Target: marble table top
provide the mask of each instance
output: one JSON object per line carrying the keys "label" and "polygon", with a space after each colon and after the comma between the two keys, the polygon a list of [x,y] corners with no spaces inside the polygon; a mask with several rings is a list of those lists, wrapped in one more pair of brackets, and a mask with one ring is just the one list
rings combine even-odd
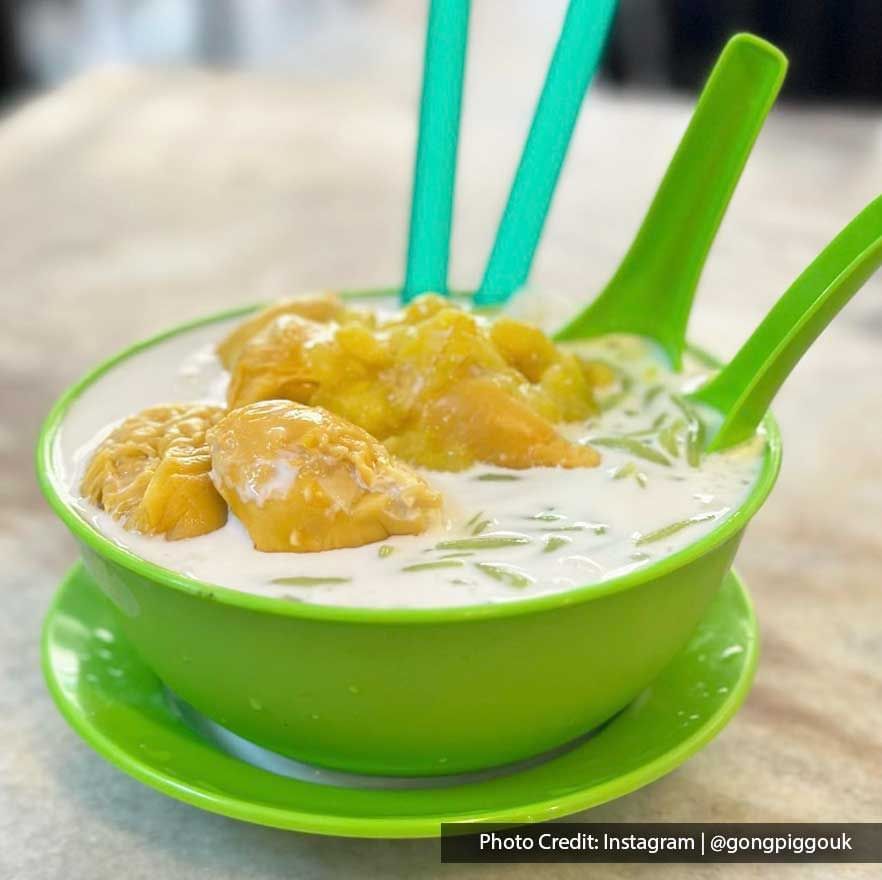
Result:
{"label": "marble table top", "polygon": [[[70,731],[51,705],[38,668],[39,624],[58,580],[75,558],[74,544],[40,498],[32,476],[32,447],[39,423],[56,394],[100,357],[156,330],[212,310],[320,286],[345,287],[393,284],[401,277],[414,127],[412,115],[419,45],[400,50],[414,81],[382,72],[311,80],[258,75],[110,70],[93,73],[16,111],[0,125],[0,273],[2,280],[0,448],[0,557],[4,611],[0,622],[0,875],[12,878],[276,878],[458,876],[587,877],[583,866],[439,867],[437,843],[325,839],[250,826],[198,811],[151,791],[106,764]],[[669,777],[590,813],[591,820],[882,820],[882,364],[882,278],[876,278],[850,306],[793,375],[776,406],[787,448],[780,484],[747,535],[737,563],[756,600],[762,631],[762,656],[755,686],[742,711],[717,740]],[[882,170],[882,126],[876,114],[783,108],[772,114],[710,257],[692,324],[692,338],[725,355],[733,351],[777,295],[835,232],[877,192]],[[689,116],[689,101],[594,92],[574,143],[535,272],[534,281],[583,299],[605,281],[623,252]],[[532,102],[537,65],[505,73],[478,59],[474,66],[485,74],[467,104],[453,250],[453,281],[466,287],[479,277]],[[618,866],[592,866],[591,877],[766,877],[763,866]],[[774,876],[829,877],[833,867],[776,867]],[[868,865],[835,868],[835,876],[878,877]]]}

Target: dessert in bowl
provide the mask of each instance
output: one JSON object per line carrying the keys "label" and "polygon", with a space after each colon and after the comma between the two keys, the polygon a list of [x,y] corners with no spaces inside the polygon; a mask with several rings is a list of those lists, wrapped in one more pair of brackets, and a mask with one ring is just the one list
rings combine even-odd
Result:
{"label": "dessert in bowl", "polygon": [[393,776],[450,774],[511,763],[562,745],[599,725],[636,697],[685,644],[730,566],[743,530],[770,490],[781,459],[777,430],[768,418],[756,438],[720,454],[703,453],[702,417],[679,393],[704,379],[713,364],[695,352],[676,375],[646,340],[620,336],[556,346],[538,328],[512,317],[475,315],[463,302],[424,296],[399,312],[389,297],[361,295],[360,300],[322,296],[283,302],[258,313],[215,316],[136,346],[98,368],[64,395],[48,418],[39,446],[40,480],[49,500],[79,540],[88,570],[119,611],[122,628],[169,689],[208,717],[264,747],[320,766]]}

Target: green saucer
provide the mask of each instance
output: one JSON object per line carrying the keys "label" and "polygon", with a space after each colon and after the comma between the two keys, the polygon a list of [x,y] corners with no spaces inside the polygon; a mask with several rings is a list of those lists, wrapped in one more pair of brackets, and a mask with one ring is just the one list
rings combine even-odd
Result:
{"label": "green saucer", "polygon": [[117,628],[116,614],[78,563],[66,576],[46,616],[43,635],[43,668],[53,698],[72,727],[105,758],[138,780],[187,803],[234,818],[284,829],[359,837],[430,837],[439,835],[441,822],[482,820],[514,823],[546,820],[589,808],[629,793],[671,771],[708,742],[725,726],[749,692],[757,657],[757,626],[746,590],[735,575],[730,573],[690,642],[646,692],[598,731],[546,760],[471,779],[441,778],[428,785],[412,780],[372,780],[368,788],[360,778],[308,768],[314,775],[313,782],[271,772],[230,754],[204,735],[205,725],[191,724],[151,670],[144,665]]}

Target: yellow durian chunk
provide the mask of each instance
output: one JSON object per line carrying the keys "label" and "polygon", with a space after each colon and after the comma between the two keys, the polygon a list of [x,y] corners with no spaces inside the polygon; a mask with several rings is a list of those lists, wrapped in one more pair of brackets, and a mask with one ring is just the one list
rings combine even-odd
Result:
{"label": "yellow durian chunk", "polygon": [[84,497],[107,512],[129,530],[176,540],[205,534],[223,526],[227,518],[227,505],[215,488],[209,475],[211,464],[205,432],[222,417],[225,411],[220,407],[197,404],[174,404],[149,408],[125,420],[100,443],[86,469],[81,488]]}
{"label": "yellow durian chunk", "polygon": [[428,404],[419,428],[388,440],[387,445],[396,454],[426,463],[427,467],[440,470],[460,470],[477,460],[508,468],[519,469],[538,466],[574,468],[597,466],[601,457],[593,448],[571,442],[560,436],[550,423],[505,389],[486,377],[462,380]]}
{"label": "yellow durian chunk", "polygon": [[[227,404],[233,408],[264,399],[287,399],[324,408],[365,429],[408,462],[432,468],[463,469],[479,461],[498,463],[505,459],[511,467],[524,468],[536,465],[594,466],[600,457],[576,450],[556,432],[555,423],[583,420],[596,411],[593,377],[598,376],[572,353],[561,349],[536,327],[504,316],[493,321],[469,313],[442,296],[420,296],[400,312],[384,316],[356,308],[343,307],[327,320],[311,320],[272,308],[250,320],[261,328],[242,344],[232,368]],[[480,409],[480,422],[472,430],[438,431],[440,412],[470,411],[474,420]],[[493,437],[497,448],[491,450],[482,440],[485,434]],[[464,391],[456,391],[460,383],[481,379]],[[527,442],[525,438],[544,436],[543,442]]]}
{"label": "yellow durian chunk", "polygon": [[408,466],[391,455],[381,443],[358,427],[325,410],[284,400],[271,400],[252,404],[230,411],[208,434],[216,486],[248,531],[257,550],[307,552],[359,546],[384,539],[391,535],[418,534],[426,530],[440,513],[442,497]]}
{"label": "yellow durian chunk", "polygon": [[317,386],[309,353],[311,346],[328,331],[323,325],[293,314],[284,314],[275,318],[252,337],[242,348],[238,355],[227,392],[228,405],[231,409],[262,400],[283,398],[307,403]]}
{"label": "yellow durian chunk", "polygon": [[228,369],[232,368],[246,343],[262,331],[276,318],[286,315],[295,315],[315,322],[327,322],[336,319],[344,309],[343,301],[336,293],[323,292],[313,295],[281,300],[258,312],[237,326],[217,347],[217,353],[223,365]]}

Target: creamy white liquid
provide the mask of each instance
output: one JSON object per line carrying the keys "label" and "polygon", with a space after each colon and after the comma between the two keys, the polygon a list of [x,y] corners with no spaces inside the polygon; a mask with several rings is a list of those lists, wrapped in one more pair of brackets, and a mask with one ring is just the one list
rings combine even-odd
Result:
{"label": "creamy white liquid", "polygon": [[[152,404],[188,401],[223,402],[227,378],[212,349],[237,320],[213,324],[175,336],[118,364],[87,389],[72,405],[56,438],[54,479],[73,507],[102,534],[144,559],[204,582],[282,599],[340,606],[422,608],[505,602],[595,583],[647,565],[682,548],[713,529],[745,500],[762,467],[764,437],[724,453],[704,457],[700,468],[690,467],[681,454],[667,465],[641,459],[628,451],[603,447],[601,466],[591,469],[536,468],[517,472],[481,465],[460,473],[423,472],[445,498],[445,520],[429,534],[389,538],[380,544],[307,554],[257,552],[242,524],[232,515],[224,528],[203,536],[174,542],[129,532],[79,495],[79,482],[85,464],[95,447],[116,422]],[[617,436],[645,429],[664,413],[668,422],[682,415],[664,390],[645,405],[645,392],[654,384],[677,390],[700,382],[705,368],[691,360],[680,375],[669,374],[649,343],[634,339],[615,338],[580,344],[579,350],[621,365],[637,380],[630,395],[591,421],[561,427],[570,439]],[[478,530],[481,539],[518,536],[527,540],[514,546],[462,551],[437,547],[441,542],[468,539]],[[673,534],[647,542],[654,532],[692,517],[695,521]],[[334,583],[295,585],[277,582],[284,578],[341,579]],[[422,567],[441,562],[445,567]],[[507,479],[479,479],[488,475]]]}

